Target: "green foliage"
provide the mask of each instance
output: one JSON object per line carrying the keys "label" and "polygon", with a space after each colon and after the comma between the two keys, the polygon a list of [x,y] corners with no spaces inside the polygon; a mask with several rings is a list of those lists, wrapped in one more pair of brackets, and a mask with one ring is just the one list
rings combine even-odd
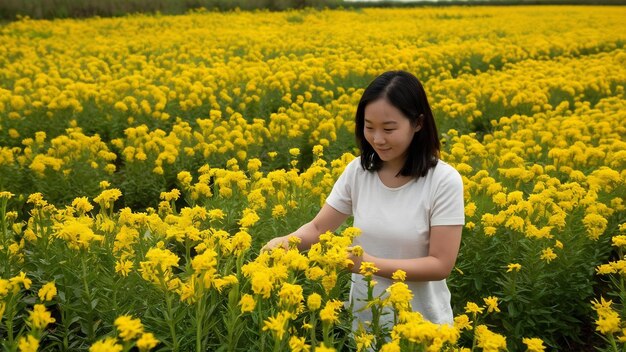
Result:
{"label": "green foliage", "polygon": [[33,0],[29,1],[13,0],[4,0],[0,5],[0,19],[14,20],[18,16],[27,16],[38,19],[67,18],[75,18],[99,16],[101,17],[122,16],[129,14],[142,13],[180,14],[192,10],[202,8],[210,10],[218,10],[225,11],[238,9],[245,10],[253,10],[264,9],[275,11],[294,9],[300,9],[308,7],[317,8],[324,8],[337,7],[342,4],[342,0],[183,0],[108,0],[104,1],[92,0]]}

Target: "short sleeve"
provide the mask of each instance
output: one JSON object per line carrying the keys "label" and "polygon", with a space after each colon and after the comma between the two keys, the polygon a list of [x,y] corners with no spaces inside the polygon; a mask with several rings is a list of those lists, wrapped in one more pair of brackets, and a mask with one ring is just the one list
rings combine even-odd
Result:
{"label": "short sleeve", "polygon": [[430,226],[455,225],[462,225],[465,223],[464,208],[464,202],[463,183],[461,175],[455,169],[448,165],[447,170],[442,177],[436,188],[433,198],[430,221]]}
{"label": "short sleeve", "polygon": [[349,163],[335,183],[330,194],[326,199],[326,203],[336,210],[347,215],[352,215],[352,192],[354,188],[355,173],[360,165],[359,158],[356,158]]}

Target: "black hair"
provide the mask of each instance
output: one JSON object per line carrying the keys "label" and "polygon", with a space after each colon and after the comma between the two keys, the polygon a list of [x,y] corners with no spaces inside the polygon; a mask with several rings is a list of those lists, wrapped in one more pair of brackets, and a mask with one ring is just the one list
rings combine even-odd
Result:
{"label": "black hair", "polygon": [[356,141],[361,153],[361,164],[364,169],[372,171],[379,170],[384,163],[364,136],[364,113],[367,105],[379,99],[386,99],[389,103],[402,112],[404,116],[410,120],[412,126],[422,126],[415,134],[409,146],[405,163],[397,175],[408,176],[418,178],[427,174],[428,170],[436,165],[438,161],[440,148],[440,142],[434,118],[424,90],[420,82],[413,74],[403,71],[388,71],[374,79],[365,90],[358,104],[355,119],[356,123],[355,130]]}

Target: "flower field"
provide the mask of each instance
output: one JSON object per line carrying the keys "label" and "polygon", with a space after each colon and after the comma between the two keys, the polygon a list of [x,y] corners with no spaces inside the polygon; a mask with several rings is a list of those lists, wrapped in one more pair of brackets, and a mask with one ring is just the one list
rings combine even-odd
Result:
{"label": "flower field", "polygon": [[[623,350],[626,346],[626,202],[626,7],[524,7],[461,7],[265,12],[194,12],[179,16],[146,15],[78,20],[33,21],[27,18],[0,25],[0,221],[0,345],[7,351],[382,351]],[[370,297],[373,314],[391,308],[396,326],[379,326],[376,331],[352,330],[350,311],[345,305],[349,283],[347,250],[359,230],[347,225],[336,233],[327,233],[309,251],[300,252],[294,247],[260,253],[263,242],[291,232],[314,216],[346,164],[356,156],[353,115],[364,87],[378,74],[391,69],[409,70],[423,81],[443,140],[442,159],[456,167],[465,182],[466,223],[459,258],[448,281],[456,317],[454,326],[438,326],[422,319],[406,305],[411,296],[399,271],[394,285],[382,297]],[[375,286],[375,268],[363,265],[365,277]]]}

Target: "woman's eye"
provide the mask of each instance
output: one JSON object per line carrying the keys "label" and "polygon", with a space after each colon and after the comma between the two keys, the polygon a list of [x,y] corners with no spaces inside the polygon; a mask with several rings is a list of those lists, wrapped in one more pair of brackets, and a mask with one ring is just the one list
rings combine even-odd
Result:
{"label": "woman's eye", "polygon": [[390,132],[394,131],[394,129],[384,129],[385,132]]}

